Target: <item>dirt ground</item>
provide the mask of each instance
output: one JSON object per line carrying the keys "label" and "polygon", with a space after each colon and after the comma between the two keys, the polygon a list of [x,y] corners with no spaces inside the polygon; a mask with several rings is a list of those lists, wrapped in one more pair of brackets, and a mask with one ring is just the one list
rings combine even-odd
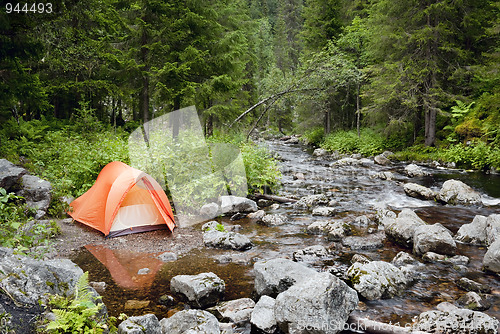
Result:
{"label": "dirt ground", "polygon": [[55,237],[53,246],[54,250],[47,256],[50,258],[71,258],[74,252],[79,251],[84,245],[104,245],[111,249],[125,249],[132,251],[147,253],[173,252],[179,255],[187,253],[194,248],[198,248],[203,246],[202,235],[201,230],[190,227],[176,228],[173,233],[168,230],[159,230],[142,233],[136,233],[114,238],[105,238],[102,233],[71,219],[64,219],[57,221],[62,233]]}

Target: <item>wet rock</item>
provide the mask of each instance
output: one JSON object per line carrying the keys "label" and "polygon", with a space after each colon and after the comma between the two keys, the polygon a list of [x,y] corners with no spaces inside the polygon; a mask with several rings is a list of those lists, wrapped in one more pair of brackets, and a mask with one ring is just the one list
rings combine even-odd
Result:
{"label": "wet rock", "polygon": [[176,302],[173,296],[169,295],[163,295],[159,297],[158,303],[161,305],[168,306],[172,306],[176,304]]}
{"label": "wet rock", "polygon": [[299,282],[286,291],[279,294],[276,299],[274,309],[276,320],[280,329],[286,333],[293,333],[300,334],[313,333],[322,334],[339,332],[343,327],[349,315],[356,307],[359,300],[356,292],[339,279],[331,274],[327,273],[317,273],[311,279]]}
{"label": "wet rock", "polygon": [[202,231],[218,230],[220,227],[218,226],[222,225],[222,228],[223,226],[225,231],[225,227],[221,224],[216,221],[210,221],[208,222],[203,224],[201,230],[202,228]]}
{"label": "wet rock", "polygon": [[401,267],[403,266],[417,264],[419,263],[416,259],[406,252],[402,251],[395,256],[391,262],[391,263],[397,267]]}
{"label": "wet rock", "polygon": [[216,230],[210,230],[203,233],[203,241],[205,246],[214,248],[225,249],[230,249],[242,251],[247,250],[253,247],[251,240],[246,236],[236,232],[223,232]]}
{"label": "wet rock", "polygon": [[25,198],[27,206],[36,210],[35,219],[39,219],[44,216],[50,204],[51,200],[51,195],[52,187],[51,183],[36,176],[30,175],[23,175],[20,182],[21,184],[21,189],[16,194]]}
{"label": "wet rock", "polygon": [[318,221],[317,221],[310,224],[307,228],[307,232],[310,234],[323,234],[327,235],[329,232],[334,231],[338,231],[338,233],[335,233],[342,237],[345,235],[344,228],[344,224],[341,222]]}
{"label": "wet rock", "polygon": [[294,136],[290,136],[292,137],[284,142],[287,144],[298,144],[300,141],[299,137]]}
{"label": "wet rock", "polygon": [[293,260],[299,262],[315,262],[323,260],[329,257],[330,253],[324,246],[320,245],[314,245],[301,250],[295,251],[293,254]]}
{"label": "wet rock", "polygon": [[254,212],[258,210],[257,203],[254,201],[244,197],[230,196],[221,196],[220,198],[221,204],[220,209],[222,214],[232,214],[240,212]]}
{"label": "wet rock", "polygon": [[445,181],[437,197],[437,199],[445,203],[449,204],[474,205],[481,205],[482,203],[480,194],[467,185],[461,181],[455,180],[454,179]]}
{"label": "wet rock", "polygon": [[428,173],[424,171],[421,167],[415,164],[410,164],[406,166],[404,170],[405,174],[410,177],[420,177],[429,175]]}
{"label": "wet rock", "polygon": [[274,203],[270,200],[263,199],[259,199],[257,202],[258,206],[262,208],[265,207],[269,206]]}
{"label": "wet rock", "polygon": [[162,333],[175,334],[220,334],[221,332],[219,323],[216,317],[207,311],[199,310],[186,310],[175,313],[172,317],[162,319],[160,322]]}
{"label": "wet rock", "polygon": [[372,222],[368,216],[364,215],[356,217],[353,223],[359,225],[363,226],[367,226],[371,224]]}
{"label": "wet rock", "polygon": [[381,154],[374,157],[374,162],[379,165],[386,166],[388,166],[392,164],[390,160],[386,157],[383,155]]}
{"label": "wet rock", "polygon": [[233,334],[236,332],[234,332],[236,325],[237,324],[231,323],[219,323],[220,331],[221,334]]}
{"label": "wet rock", "polygon": [[452,257],[447,259],[447,263],[448,262],[453,265],[457,266],[466,265],[470,262],[470,259],[466,256],[458,255],[456,255]]}
{"label": "wet rock", "polygon": [[301,264],[287,259],[278,258],[267,261],[257,262],[255,263],[253,268],[255,279],[255,290],[258,296],[267,295],[274,297],[278,294],[286,290],[292,285],[305,280],[309,280],[309,278],[317,273],[316,271]]}
{"label": "wet rock", "polygon": [[455,239],[461,242],[468,243],[476,245],[485,245],[487,238],[486,230],[487,224],[487,217],[480,215],[476,215],[471,223],[462,225],[456,234]]}
{"label": "wet rock", "polygon": [[282,214],[267,214],[261,219],[260,223],[266,226],[278,226],[286,224],[289,221],[287,216]]}
{"label": "wet rock", "polygon": [[275,333],[277,329],[277,324],[274,312],[275,303],[275,299],[265,295],[263,295],[256,304],[251,315],[250,321],[253,327],[264,333],[271,334]]}
{"label": "wet rock", "polygon": [[413,244],[413,239],[414,231],[420,226],[426,225],[426,223],[416,214],[411,210],[409,209],[403,209],[396,218],[392,218],[392,215],[388,214],[381,218],[381,222],[385,228],[385,233],[387,237],[394,240],[399,244],[410,248]]}
{"label": "wet rock", "polygon": [[281,206],[277,203],[273,204],[270,206],[271,211],[272,210],[278,210],[280,207]]}
{"label": "wet rock", "polygon": [[324,156],[328,154],[328,151],[324,149],[320,148],[318,148],[314,150],[312,155],[316,157],[319,157]]}
{"label": "wet rock", "polygon": [[314,216],[334,216],[336,212],[336,208],[330,207],[321,206],[313,209],[312,214]]}
{"label": "wet rock", "polygon": [[436,192],[424,186],[414,183],[407,183],[405,184],[404,185],[404,191],[406,195],[412,197],[427,200],[433,200],[436,196]]}
{"label": "wet rock", "polygon": [[498,321],[484,313],[465,309],[456,309],[448,312],[438,311],[428,311],[423,313],[418,316],[414,329],[430,333],[461,334],[493,334],[497,333]]}
{"label": "wet rock", "polygon": [[247,218],[251,219],[260,220],[265,216],[265,211],[263,210],[258,210],[258,211],[251,213],[250,212],[247,216]]}
{"label": "wet rock", "polygon": [[348,166],[357,166],[361,165],[362,162],[358,159],[347,157],[348,158],[343,158],[338,160],[334,162],[330,165],[331,167]]}
{"label": "wet rock", "polygon": [[447,255],[455,255],[457,246],[450,231],[439,223],[431,225],[423,225],[418,227],[414,230],[413,243],[413,250],[414,254],[419,255],[425,254],[427,252],[435,252]]}
{"label": "wet rock", "polygon": [[148,268],[142,268],[138,270],[137,275],[146,275],[150,273],[152,271]]}
{"label": "wet rock", "polygon": [[203,205],[200,210],[200,216],[210,219],[211,218],[217,217],[220,209],[219,210],[219,205],[216,203],[209,203],[204,205]]}
{"label": "wet rock", "polygon": [[350,156],[350,157],[354,159],[358,159],[358,160],[362,158],[363,156],[359,153],[355,153]]}
{"label": "wet rock", "polygon": [[230,220],[233,221],[239,220],[244,218],[248,215],[245,213],[237,212],[239,213],[236,213],[230,217]]}
{"label": "wet rock", "polygon": [[348,247],[352,250],[365,250],[381,248],[384,246],[383,242],[385,239],[385,235],[382,231],[382,233],[378,233],[372,234],[365,236],[349,236],[342,239],[342,246]]}
{"label": "wet rock", "polygon": [[297,173],[293,174],[292,178],[294,179],[292,180],[305,180],[305,175],[302,173]]}
{"label": "wet rock", "polygon": [[483,259],[483,268],[486,270],[498,273],[500,273],[500,238],[497,238],[495,242],[489,246],[489,247]]}
{"label": "wet rock", "polygon": [[104,282],[89,282],[89,284],[97,293],[102,294],[105,292],[106,287],[106,283]]}
{"label": "wet rock", "polygon": [[210,273],[203,273],[196,275],[179,275],[172,278],[170,284],[171,291],[184,295],[193,306],[202,308],[203,307],[211,306],[215,304],[223,297],[225,290],[225,282],[213,273],[209,272]]}
{"label": "wet rock", "polygon": [[141,310],[146,308],[149,307],[149,306],[151,302],[148,300],[128,300],[125,302],[124,309],[126,311],[130,311]]}
{"label": "wet rock", "polygon": [[491,305],[491,303],[481,296],[475,292],[469,292],[464,295],[460,297],[457,301],[458,304],[463,307],[469,309],[476,311],[483,311],[488,309]]}
{"label": "wet rock", "polygon": [[45,300],[47,294],[56,294],[64,296],[71,296],[78,280],[83,273],[82,269],[68,259],[59,259],[40,261],[21,255],[14,255],[12,249],[6,248],[0,248],[0,281],[3,289],[18,303],[29,305],[39,305],[40,300]]}
{"label": "wet rock", "polygon": [[175,253],[171,252],[164,252],[158,256],[158,260],[159,259],[164,262],[168,262],[177,261],[178,257],[179,256]]}
{"label": "wet rock", "polygon": [[118,333],[121,334],[162,334],[162,330],[158,318],[153,314],[145,314],[147,315],[129,317],[118,326]]}
{"label": "wet rock", "polygon": [[249,321],[254,307],[255,307],[255,303],[252,299],[248,298],[243,298],[219,303],[214,307],[207,310],[216,316],[219,321],[224,322],[229,322],[237,324],[241,324]]}
{"label": "wet rock", "polygon": [[10,191],[11,187],[18,183],[22,176],[26,174],[27,170],[21,167],[15,165],[9,161],[5,159],[0,159],[0,187],[3,188],[8,192]]}
{"label": "wet rock", "polygon": [[423,253],[422,259],[426,262],[439,262],[447,264],[451,264],[457,266],[465,265],[469,263],[469,258],[465,256],[459,255],[457,255],[450,257],[446,255],[439,254],[432,252],[428,252],[424,254]]}
{"label": "wet rock", "polygon": [[296,202],[293,204],[293,208],[297,210],[308,210],[314,207],[322,205],[326,205],[329,202],[327,197],[323,194],[318,194],[314,195],[309,195],[301,198]]}
{"label": "wet rock", "polygon": [[373,175],[373,177],[383,180],[388,180],[388,181],[396,179],[393,173],[388,171],[382,171]]}
{"label": "wet rock", "polygon": [[457,286],[466,291],[470,291],[482,293],[490,293],[491,289],[488,285],[482,284],[472,280],[465,277],[461,277],[457,282]]}
{"label": "wet rock", "polygon": [[359,292],[363,297],[369,300],[374,300],[382,298],[391,298],[401,293],[408,283],[405,273],[393,265],[383,261],[373,261],[368,263],[364,264],[358,262],[353,264],[348,270],[347,275],[348,278],[355,290]]}
{"label": "wet rock", "polygon": [[486,245],[492,245],[496,239],[500,238],[500,214],[493,214],[489,216],[488,215],[486,222],[486,234],[487,236]]}
{"label": "wet rock", "polygon": [[364,264],[371,262],[371,258],[370,260],[368,257],[361,254],[355,254],[351,259],[351,264],[353,264],[357,262]]}

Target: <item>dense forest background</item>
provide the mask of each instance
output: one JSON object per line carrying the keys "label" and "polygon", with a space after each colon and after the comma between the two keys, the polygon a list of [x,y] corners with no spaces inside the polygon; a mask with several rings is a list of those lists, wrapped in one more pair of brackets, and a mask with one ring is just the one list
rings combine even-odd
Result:
{"label": "dense forest background", "polygon": [[[31,156],[34,167],[44,159],[33,152],[36,142],[54,142],[78,136],[98,136],[101,144],[115,140],[96,133],[110,129],[127,132],[155,117],[186,106],[196,105],[207,138],[231,131],[246,134],[254,127],[269,133],[300,133],[306,141],[333,150],[356,150],[368,155],[387,149],[407,151],[402,157],[411,158],[417,153],[437,155],[481,169],[500,166],[500,89],[499,58],[500,2],[492,0],[209,0],[59,0],[52,3],[53,11],[41,13],[22,8],[7,14],[5,2],[0,15],[0,85],[1,155],[16,160]],[[62,147],[46,161],[65,158]],[[81,151],[91,151],[89,142],[79,143]],[[245,117],[232,124],[247,109]]]}

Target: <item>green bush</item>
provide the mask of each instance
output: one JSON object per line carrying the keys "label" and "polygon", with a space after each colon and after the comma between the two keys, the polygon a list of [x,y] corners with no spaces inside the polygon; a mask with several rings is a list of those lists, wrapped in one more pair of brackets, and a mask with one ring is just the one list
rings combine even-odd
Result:
{"label": "green bush", "polygon": [[498,169],[500,169],[500,149],[487,144],[482,141],[473,141],[469,145],[461,144],[451,145],[448,149],[443,152],[443,158],[449,161],[456,162],[459,166],[470,167],[481,170],[485,170],[491,167]]}
{"label": "green bush", "polygon": [[384,142],[384,137],[370,129],[362,129],[359,138],[358,138],[356,130],[344,131],[338,131],[332,134],[327,135],[324,141],[321,145],[321,147],[330,151],[337,151],[340,153],[359,153],[365,156],[370,156],[382,153],[385,149]]}
{"label": "green bush", "polygon": [[277,161],[272,157],[267,149],[250,142],[251,143],[241,143],[240,146],[246,170],[247,180],[250,192],[269,190],[272,192],[276,192],[280,186],[281,173],[278,167]]}
{"label": "green bush", "polygon": [[307,131],[303,134],[302,138],[305,144],[310,145],[319,146],[323,141],[325,136],[323,127],[316,127],[318,128],[311,129]]}

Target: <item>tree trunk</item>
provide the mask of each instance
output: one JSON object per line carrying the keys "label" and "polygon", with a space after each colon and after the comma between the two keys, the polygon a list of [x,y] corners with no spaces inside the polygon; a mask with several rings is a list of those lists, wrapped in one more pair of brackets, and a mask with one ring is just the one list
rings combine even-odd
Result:
{"label": "tree trunk", "polygon": [[149,121],[149,79],[148,75],[144,74],[143,77],[143,84],[140,95],[140,110],[143,118],[143,122],[146,123]]}
{"label": "tree trunk", "polygon": [[358,138],[360,138],[360,85],[358,82],[357,86],[356,95],[356,126]]}
{"label": "tree trunk", "polygon": [[172,136],[175,140],[177,138],[179,134],[180,122],[180,115],[179,113],[175,113],[175,111],[180,110],[180,96],[175,96],[174,99],[174,112],[171,117],[172,127]]}
{"label": "tree trunk", "polygon": [[208,115],[206,123],[206,135],[207,137],[211,137],[213,134],[213,115],[211,114],[209,115]]}
{"label": "tree trunk", "polygon": [[330,112],[328,109],[324,114],[324,130],[325,134],[329,134],[331,131],[330,113]]}
{"label": "tree trunk", "polygon": [[433,108],[429,108],[425,113],[425,145],[428,146],[433,146],[435,145],[436,135],[436,117],[437,113],[435,109]]}

